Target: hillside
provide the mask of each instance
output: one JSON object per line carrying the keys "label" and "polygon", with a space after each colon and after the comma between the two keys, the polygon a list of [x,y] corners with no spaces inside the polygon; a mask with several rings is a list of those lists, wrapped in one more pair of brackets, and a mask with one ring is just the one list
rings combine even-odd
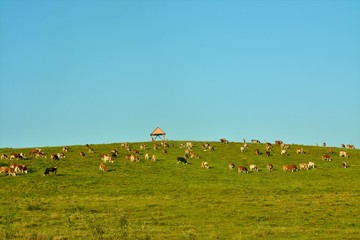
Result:
{"label": "hillside", "polygon": [[[31,149],[0,149],[0,154],[25,153],[27,158],[19,160],[1,159],[0,166],[8,166],[11,162],[25,164],[29,170],[28,174],[20,173],[14,178],[1,172],[2,194],[0,212],[0,238],[7,239],[290,239],[356,239],[360,234],[359,206],[360,198],[360,186],[357,182],[360,175],[360,151],[355,149],[332,148],[333,153],[328,153],[329,147],[290,145],[287,156],[280,156],[281,147],[274,144],[269,157],[266,155],[265,144],[249,144],[245,152],[240,151],[241,143],[232,142],[225,144],[218,142],[207,142],[214,147],[214,151],[204,151],[202,145],[206,142],[192,142],[193,150],[200,158],[188,160],[189,164],[176,164],[176,158],[184,155],[185,149],[179,147],[187,141],[169,141],[166,154],[163,147],[153,148],[153,142],[129,143],[130,149],[139,151],[140,162],[131,162],[124,157],[131,153],[119,143],[90,145],[94,152],[90,154],[86,146],[69,146],[69,152],[62,152],[62,146],[41,148],[48,158],[38,158],[29,154]],[[110,153],[111,149],[117,149],[119,153],[112,163],[106,163],[108,172],[99,172],[100,154]],[[297,164],[315,162],[315,169],[285,172],[281,169],[283,164]],[[258,172],[241,173],[228,168],[229,163],[248,167],[254,163],[260,168]],[[45,168],[57,166],[57,175],[51,174],[43,176]],[[59,160],[51,160],[50,154],[64,153],[65,157]],[[155,162],[143,159],[146,153],[157,155]],[[323,161],[320,157],[324,154],[329,154],[333,161]],[[200,167],[202,161],[209,162],[210,169],[205,169]],[[345,158],[339,156],[339,151],[346,151],[351,157]],[[265,167],[269,163],[274,164],[274,171],[270,171]],[[341,168],[341,161],[347,161],[348,168]],[[296,153],[297,148],[304,148],[305,154]],[[140,150],[141,145],[147,145],[147,150]],[[80,157],[79,152],[84,152],[86,157]],[[260,156],[255,154],[256,149],[260,150]]]}

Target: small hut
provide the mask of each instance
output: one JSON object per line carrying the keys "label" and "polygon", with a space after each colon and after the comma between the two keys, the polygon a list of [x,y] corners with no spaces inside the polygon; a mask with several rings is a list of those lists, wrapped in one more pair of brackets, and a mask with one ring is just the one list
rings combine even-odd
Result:
{"label": "small hut", "polygon": [[165,140],[166,133],[161,129],[158,127],[150,134],[152,141],[155,141],[158,137],[161,140]]}

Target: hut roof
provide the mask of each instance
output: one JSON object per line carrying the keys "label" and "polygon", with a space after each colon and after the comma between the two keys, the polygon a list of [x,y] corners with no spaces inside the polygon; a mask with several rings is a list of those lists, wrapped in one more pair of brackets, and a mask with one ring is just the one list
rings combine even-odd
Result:
{"label": "hut roof", "polygon": [[150,136],[165,135],[166,135],[166,133],[158,127],[150,134]]}

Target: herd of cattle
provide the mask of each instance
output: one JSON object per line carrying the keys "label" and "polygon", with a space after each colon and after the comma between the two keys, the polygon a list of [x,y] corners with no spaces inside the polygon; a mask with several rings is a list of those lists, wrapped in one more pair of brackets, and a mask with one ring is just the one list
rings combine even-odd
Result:
{"label": "herd of cattle", "polygon": [[[179,164],[188,164],[189,159],[200,159],[199,155],[194,151],[192,142],[179,144],[179,148],[184,149],[184,155],[177,157],[176,162]],[[24,164],[18,164],[11,162],[9,165],[0,167],[0,173],[4,173],[10,176],[16,176],[17,173],[28,174],[28,167]],[[265,143],[265,155],[270,158],[273,154],[273,145],[280,147],[279,156],[289,156],[290,144],[285,144],[281,141],[275,141],[274,145],[270,143]],[[99,167],[99,171],[108,172],[107,163],[114,163],[114,159],[117,158],[119,153],[117,149],[112,149],[110,153],[100,154],[100,160],[102,161]],[[128,143],[121,143],[120,148],[126,149],[127,154],[124,155],[125,159],[131,162],[140,162],[140,151],[136,149],[132,149]],[[304,163],[300,163],[299,166],[292,164],[286,164],[282,166],[282,170],[286,172],[294,172],[300,170],[308,170],[315,167],[315,163],[311,161]],[[153,144],[153,150],[160,150],[166,155],[169,147],[175,147],[174,143],[170,144],[164,141]],[[25,153],[14,153],[9,156],[5,154],[1,154],[1,159],[18,160],[28,159]],[[255,164],[250,164],[249,167],[241,165],[237,166],[237,171],[241,173],[255,172],[259,170]],[[66,153],[69,152],[69,147],[63,147],[61,152],[49,155],[52,161],[57,161],[64,158]],[[257,146],[261,143],[259,140],[252,140],[248,143],[243,139],[243,144],[240,148],[240,152],[244,153],[249,151],[249,144]],[[36,158],[47,158],[47,155],[39,148],[30,149],[29,155]],[[332,161],[333,149],[331,148],[327,148],[327,154],[322,154],[321,159],[324,161]],[[155,154],[143,153],[144,160],[158,161]],[[208,143],[204,143],[201,147],[203,151],[215,151],[215,147]],[[44,172],[44,176],[54,173],[56,175],[57,171],[57,167],[47,167]],[[348,158],[351,156],[345,151],[341,150],[339,153],[339,157]],[[201,168],[210,169],[210,164],[206,161],[201,161]],[[89,154],[95,154],[94,150],[90,145],[85,144]],[[298,147],[295,152],[298,154],[305,154],[304,148]],[[351,149],[355,149],[355,145],[346,145],[342,144],[342,148]],[[231,144],[227,139],[223,138],[219,140],[224,145]],[[274,167],[272,163],[268,163],[266,167],[269,171],[273,171]],[[236,169],[235,163],[229,163],[228,168],[232,170]],[[145,151],[149,149],[145,144],[141,144],[140,150]],[[258,156],[263,153],[256,147],[254,154]],[[78,155],[82,158],[86,157],[85,152],[81,151]],[[343,168],[347,168],[347,164],[346,161],[342,161],[341,166]],[[322,145],[326,148],[326,142]]]}

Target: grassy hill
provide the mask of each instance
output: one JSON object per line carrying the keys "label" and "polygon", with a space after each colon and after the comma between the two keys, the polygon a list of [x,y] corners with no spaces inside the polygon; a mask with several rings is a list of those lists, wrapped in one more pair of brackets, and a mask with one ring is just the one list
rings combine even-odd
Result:
{"label": "grassy hill", "polygon": [[[193,142],[193,151],[199,155],[201,159],[190,159],[188,165],[176,164],[176,157],[184,155],[184,150],[178,146],[186,142],[170,141],[167,154],[160,148],[154,151],[152,142],[130,143],[131,148],[140,151],[141,162],[131,162],[125,159],[129,151],[120,147],[120,143],[91,145],[96,153],[88,153],[86,146],[70,146],[66,158],[56,161],[50,159],[50,154],[62,153],[62,147],[42,147],[48,158],[36,158],[28,154],[31,149],[0,149],[0,154],[7,154],[25,152],[28,157],[23,160],[1,159],[0,165],[5,166],[12,162],[26,164],[30,170],[28,174],[19,174],[13,177],[0,173],[0,181],[2,187],[0,205],[0,238],[5,239],[360,239],[360,183],[360,150],[333,148],[332,161],[327,163],[321,159],[321,155],[327,153],[328,147],[302,146],[306,154],[296,154],[297,145],[291,145],[288,156],[280,156],[280,147],[274,145],[270,157],[265,156],[265,144],[249,144],[247,152],[241,153],[240,148],[244,143],[231,143],[227,145],[217,142],[210,142],[216,151],[204,151],[201,147],[204,142]],[[108,172],[99,172],[100,154],[108,153],[116,148],[120,153],[113,164],[107,162]],[[281,168],[283,164],[296,164],[313,161],[317,167],[307,171],[283,172]],[[227,168],[229,163],[247,166],[254,163],[259,167],[259,171],[245,174]],[[43,176],[44,169],[55,165],[58,169],[58,175]],[[144,153],[157,155],[157,161],[144,160]],[[347,151],[351,157],[345,159],[338,156],[341,150]],[[270,173],[266,168],[266,163],[272,163],[276,169]],[[210,165],[210,169],[200,168],[201,161],[207,161]],[[348,164],[348,168],[342,169],[340,163],[345,160]],[[148,150],[140,150],[141,144],[148,145]],[[254,149],[259,149],[262,154],[256,157]],[[86,153],[85,159],[78,156],[81,151]]]}

